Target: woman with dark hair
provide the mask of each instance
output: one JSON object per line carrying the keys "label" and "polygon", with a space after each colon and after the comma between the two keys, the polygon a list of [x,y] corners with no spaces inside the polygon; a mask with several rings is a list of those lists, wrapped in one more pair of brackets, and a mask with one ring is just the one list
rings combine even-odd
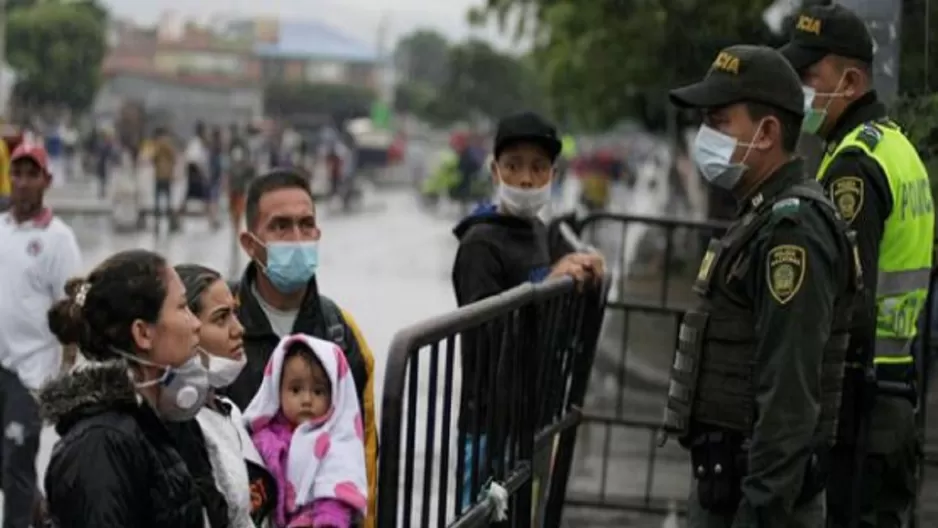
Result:
{"label": "woman with dark hair", "polygon": [[[205,405],[192,423],[197,423],[210,460],[214,483],[224,496],[228,507],[227,514],[232,528],[251,528],[265,525],[277,503],[276,482],[267,470],[244,425],[241,410],[229,400],[214,394],[214,389],[228,386],[240,374],[246,363],[243,342],[244,329],[237,317],[235,300],[227,284],[217,271],[199,265],[188,264],[175,267],[186,289],[189,308],[201,322],[199,337],[211,389]],[[176,436],[180,444],[190,443],[191,433]]]}
{"label": "woman with dark hair", "polygon": [[189,310],[185,289],[176,271],[158,254],[140,249],[114,254],[84,278],[71,279],[65,286],[67,297],[51,307],[48,317],[50,328],[62,344],[76,344],[90,363],[47,385],[39,396],[42,417],[54,424],[60,438],[52,454],[44,479],[49,512],[57,526],[88,528],[203,528],[206,524],[202,496],[164,423],[191,420],[203,406],[209,393],[208,378],[197,351],[200,322]]}

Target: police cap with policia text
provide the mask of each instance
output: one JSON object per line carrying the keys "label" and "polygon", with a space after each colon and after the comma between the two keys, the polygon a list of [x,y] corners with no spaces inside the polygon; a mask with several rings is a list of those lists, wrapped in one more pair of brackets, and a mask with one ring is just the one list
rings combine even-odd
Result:
{"label": "police cap with policia text", "polygon": [[846,58],[858,60],[869,64],[873,62],[874,44],[867,26],[859,16],[848,8],[836,4],[823,6],[813,6],[800,11],[794,20],[790,42],[779,50],[799,73],[829,55],[835,55]]}
{"label": "police cap with policia text", "polygon": [[779,52],[769,47],[749,45],[734,45],[723,50],[718,54],[703,80],[693,84],[672,90],[670,94],[671,102],[678,107],[691,108],[717,108],[743,102],[760,103],[789,111],[800,116],[804,113],[804,97],[801,83],[796,72]]}

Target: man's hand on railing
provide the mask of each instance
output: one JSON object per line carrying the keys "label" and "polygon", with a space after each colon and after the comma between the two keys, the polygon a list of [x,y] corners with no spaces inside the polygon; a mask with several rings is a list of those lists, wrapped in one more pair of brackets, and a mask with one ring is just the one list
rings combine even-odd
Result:
{"label": "man's hand on railing", "polygon": [[602,282],[605,266],[603,256],[594,252],[575,252],[565,256],[555,264],[550,273],[549,278],[557,278],[565,276],[570,276],[577,282],[581,284],[588,281],[596,283]]}

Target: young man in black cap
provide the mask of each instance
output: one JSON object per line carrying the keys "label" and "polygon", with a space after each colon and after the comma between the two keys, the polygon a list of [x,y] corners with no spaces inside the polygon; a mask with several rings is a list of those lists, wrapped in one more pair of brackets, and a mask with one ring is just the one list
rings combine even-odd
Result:
{"label": "young man in black cap", "polygon": [[452,280],[459,305],[465,305],[502,292],[528,281],[537,282],[549,276],[571,275],[579,280],[602,276],[603,262],[601,255],[593,253],[573,253],[562,244],[549,244],[547,229],[537,215],[549,203],[555,162],[561,150],[561,144],[554,126],[535,113],[521,113],[504,119],[498,124],[491,170],[497,191],[495,203],[479,209],[456,226],[454,233],[460,242],[453,269]]}
{"label": "young man in black cap", "polygon": [[691,154],[706,181],[730,191],[739,202],[739,218],[721,239],[712,241],[700,267],[694,288],[701,298],[701,306],[684,317],[671,380],[664,427],[691,450],[694,478],[688,516],[690,528],[818,527],[824,525],[823,462],[834,436],[849,315],[859,278],[847,230],[817,183],[806,178],[802,161],[794,155],[802,121],[803,95],[797,75],[778,52],[767,47],[736,45],[720,52],[703,81],[670,92],[673,104],[702,111],[703,121]]}
{"label": "young man in black cap", "polygon": [[[498,125],[491,168],[498,195],[493,205],[481,208],[458,224],[453,232],[460,242],[452,272],[452,281],[459,306],[463,306],[503,292],[526,282],[538,282],[550,277],[571,276],[578,281],[602,279],[605,264],[601,255],[594,253],[576,253],[559,240],[552,243],[547,228],[537,215],[549,202],[555,162],[562,148],[555,127],[534,113],[521,113],[502,119]],[[465,333],[462,339],[462,400],[459,421],[460,429],[468,435],[464,454],[466,470],[462,501],[464,508],[476,496],[482,483],[468,481],[471,473],[473,442],[479,443],[480,460],[485,460],[485,433],[478,430],[475,424],[486,424],[488,379],[486,366],[497,359],[474,333]],[[481,368],[478,391],[473,385]]]}
{"label": "young man in black cap", "polygon": [[790,42],[780,50],[800,75],[806,93],[804,131],[820,136],[828,145],[817,176],[842,216],[857,231],[859,258],[869,278],[864,302],[852,326],[837,447],[833,451],[828,501],[831,526],[904,526],[916,491],[918,439],[915,423],[916,371],[911,345],[916,336],[916,323],[927,298],[934,232],[934,214],[927,172],[915,149],[888,115],[872,87],[873,42],[864,22],[853,12],[840,5],[809,7],[798,14]]}

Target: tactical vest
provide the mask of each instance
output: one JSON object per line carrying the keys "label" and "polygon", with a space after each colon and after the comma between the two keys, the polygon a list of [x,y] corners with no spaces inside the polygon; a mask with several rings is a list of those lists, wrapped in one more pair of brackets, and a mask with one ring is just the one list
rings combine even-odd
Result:
{"label": "tactical vest", "polygon": [[[829,165],[837,155],[847,149],[859,150],[877,162],[886,176],[893,200],[891,213],[887,219],[879,249],[876,297],[876,334],[874,362],[879,383],[910,384],[914,379],[914,359],[910,348],[917,333],[917,323],[927,298],[933,256],[934,224],[934,211],[928,174],[914,147],[895,124],[887,120],[863,123],[849,133],[841,142],[827,151],[818,171],[818,180],[826,184],[824,177]],[[838,204],[840,210],[862,207],[863,181],[855,177],[839,179],[830,190],[831,200]]]}
{"label": "tactical vest", "polygon": [[739,433],[746,437],[751,435],[757,415],[754,358],[757,343],[756,318],[751,302],[739,298],[725,286],[731,276],[742,276],[755,258],[748,250],[754,237],[772,218],[774,208],[783,207],[800,198],[819,203],[830,230],[843,234],[841,254],[853,254],[853,264],[849,284],[841,286],[847,291],[835,303],[831,334],[823,352],[821,382],[821,411],[816,433],[817,440],[831,443],[836,434],[851,316],[862,285],[862,276],[854,237],[816,184],[798,184],[784,191],[772,200],[761,203],[731,227],[724,237],[711,240],[693,288],[702,298],[701,308],[686,313],[680,327],[678,343],[671,372],[664,427],[666,432],[678,435],[684,444],[700,431],[707,428],[718,428]]}

